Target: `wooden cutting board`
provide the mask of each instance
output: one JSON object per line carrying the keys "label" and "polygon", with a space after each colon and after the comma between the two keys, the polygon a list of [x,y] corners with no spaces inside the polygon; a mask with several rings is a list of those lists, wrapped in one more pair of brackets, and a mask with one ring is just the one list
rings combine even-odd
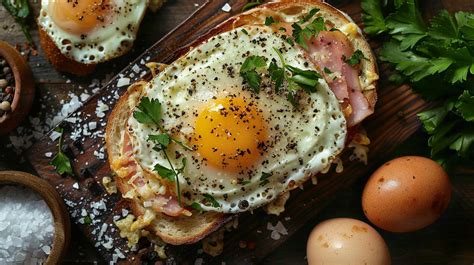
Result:
{"label": "wooden cutting board", "polygon": [[[194,14],[138,58],[112,80],[83,106],[59,126],[65,127],[64,142],[68,156],[73,158],[72,165],[77,177],[63,177],[57,174],[51,164],[50,152],[55,154],[57,150],[56,142],[51,139],[51,133],[40,140],[27,153],[27,158],[40,176],[54,185],[68,206],[72,220],[76,223],[106,261],[118,260],[124,263],[137,262],[152,257],[147,248],[147,242],[141,242],[139,250],[131,252],[113,224],[114,216],[122,215],[122,208],[128,206],[119,194],[107,195],[102,185],[102,177],[112,176],[105,156],[103,136],[107,118],[117,99],[126,89],[128,81],[133,82],[141,77],[150,78],[143,63],[150,61],[169,63],[179,56],[193,41],[213,27],[232,15],[239,13],[246,0],[212,0],[205,3]],[[323,208],[337,191],[350,185],[358,178],[369,174],[399,145],[421,127],[415,114],[426,108],[427,104],[414,94],[408,86],[395,87],[387,83],[389,72],[384,68],[380,68],[381,79],[378,91],[379,98],[375,114],[363,123],[372,142],[370,146],[369,165],[345,161],[343,173],[338,174],[331,172],[319,178],[319,183],[315,186],[309,183],[302,188],[292,192],[284,213],[280,217],[267,215],[261,210],[239,215],[239,227],[234,231],[225,234],[225,245],[223,254],[211,260],[213,264],[221,264],[221,260],[228,264],[256,264],[292,235]],[[193,264],[197,257],[210,260],[209,256],[200,253],[201,243],[185,246],[167,246],[168,262],[180,264]],[[339,2],[334,5],[350,15],[360,24],[360,2],[344,3]],[[286,227],[288,234],[283,236],[278,240],[271,239],[267,224],[276,225],[279,221]],[[227,2],[233,7],[230,13],[223,12],[221,8]],[[255,248],[242,247],[244,243],[255,243]],[[88,135],[77,138],[78,131]],[[93,214],[92,223],[85,217]],[[374,49],[378,48],[378,43],[370,43]]]}

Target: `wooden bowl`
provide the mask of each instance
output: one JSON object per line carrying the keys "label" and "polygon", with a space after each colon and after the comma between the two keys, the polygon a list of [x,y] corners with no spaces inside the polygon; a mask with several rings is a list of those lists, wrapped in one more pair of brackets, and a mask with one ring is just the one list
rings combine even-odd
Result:
{"label": "wooden bowl", "polygon": [[15,91],[11,107],[11,112],[5,117],[0,117],[0,135],[8,133],[17,127],[25,118],[29,112],[34,98],[35,90],[35,85],[32,72],[26,61],[14,47],[3,41],[0,41],[0,56],[4,58],[11,69],[15,80]]}
{"label": "wooden bowl", "polygon": [[0,171],[0,185],[10,184],[19,186],[23,186],[35,191],[44,199],[51,211],[54,221],[54,228],[55,226],[52,248],[50,253],[44,264],[47,265],[54,265],[59,264],[69,245],[70,233],[70,222],[67,211],[62,199],[53,187],[46,181],[36,176],[24,172],[14,171]]}

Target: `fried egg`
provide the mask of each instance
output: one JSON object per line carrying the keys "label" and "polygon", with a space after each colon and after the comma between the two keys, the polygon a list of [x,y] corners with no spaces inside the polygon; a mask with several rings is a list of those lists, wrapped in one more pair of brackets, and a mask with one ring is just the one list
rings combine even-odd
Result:
{"label": "fried egg", "polygon": [[114,58],[123,54],[131,48],[136,37],[136,34],[148,4],[148,0],[42,0],[40,15],[38,19],[39,26],[44,30],[57,46],[61,53],[78,62],[85,64],[98,63]]}
{"label": "fried egg", "polygon": [[[314,93],[300,92],[298,109],[293,106],[284,93],[276,91],[266,69],[259,70],[262,77],[262,87],[258,93],[251,90],[238,72],[248,56],[257,55],[265,57],[268,64],[272,61],[282,64],[274,48],[282,52],[286,64],[306,70],[318,70],[308,60],[301,49],[288,43],[283,35],[266,26],[244,26],[215,36],[171,64],[148,83],[143,96],[161,101],[162,107],[162,126],[165,131],[193,148],[190,152],[177,144],[171,144],[166,151],[174,167],[180,169],[183,157],[188,160],[183,173],[179,178],[182,199],[187,206],[197,202],[203,210],[234,213],[255,209],[275,199],[279,195],[300,185],[310,177],[326,168],[344,148],[347,130],[346,122],[338,101],[322,77]],[[144,170],[152,172],[156,164],[167,166],[168,162],[162,152],[155,150],[153,145],[148,139],[148,135],[161,133],[160,129],[155,126],[140,123],[131,115],[127,123],[127,130],[130,135],[135,159]],[[209,196],[218,203],[208,204]]]}

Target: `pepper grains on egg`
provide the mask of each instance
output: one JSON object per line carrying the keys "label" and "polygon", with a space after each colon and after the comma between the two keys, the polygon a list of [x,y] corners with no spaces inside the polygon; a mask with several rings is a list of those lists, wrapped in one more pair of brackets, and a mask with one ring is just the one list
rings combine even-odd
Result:
{"label": "pepper grains on egg", "polygon": [[15,90],[15,80],[11,69],[4,58],[0,56],[0,120],[6,117],[12,108],[11,106],[13,101]]}

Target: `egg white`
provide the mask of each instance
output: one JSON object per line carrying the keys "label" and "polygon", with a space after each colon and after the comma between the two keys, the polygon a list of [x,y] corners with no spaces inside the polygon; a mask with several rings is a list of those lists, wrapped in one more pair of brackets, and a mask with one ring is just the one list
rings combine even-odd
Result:
{"label": "egg white", "polygon": [[[239,70],[248,55],[263,55],[269,62],[274,59],[281,67],[281,63],[273,47],[280,49],[287,64],[303,69],[317,70],[306,59],[301,49],[286,42],[283,36],[266,26],[246,26],[245,31],[239,28],[217,35],[174,62],[152,80],[145,89],[144,96],[159,100],[163,106],[163,128],[185,142],[192,136],[194,129],[194,121],[202,106],[214,98],[220,98],[231,95],[254,101],[263,112],[264,118],[268,125],[268,136],[273,144],[267,151],[264,158],[253,168],[251,176],[228,172],[206,165],[197,151],[187,151],[177,145],[170,146],[167,153],[174,154],[177,149],[188,161],[183,176],[179,179],[184,202],[189,205],[193,202],[201,202],[206,194],[213,196],[220,205],[219,207],[201,204],[203,210],[235,213],[254,209],[273,200],[280,194],[301,184],[311,176],[325,169],[344,148],[346,136],[346,122],[338,101],[324,80],[320,78],[317,93],[303,93],[299,109],[295,110],[285,96],[275,93],[268,76],[263,79],[264,86],[258,95],[243,88],[243,80],[239,75]],[[128,131],[131,137],[135,158],[144,169],[151,172],[157,163],[167,166],[168,164],[161,152],[153,151],[153,144],[147,141],[148,135],[160,133],[156,127],[139,123],[132,115],[128,121]],[[260,179],[264,172],[273,174],[264,186]],[[171,155],[175,169],[181,166],[181,158],[177,159]],[[240,177],[251,183],[243,185],[237,182]]]}
{"label": "egg white", "polygon": [[41,0],[41,7],[40,14],[38,18],[38,24],[48,35],[53,41],[61,52],[67,57],[84,64],[90,64],[103,62],[119,56],[130,50],[136,37],[137,32],[147,7],[149,0],[112,0],[113,9],[110,13],[104,24],[97,27],[92,31],[82,36],[70,33],[58,27],[48,13],[50,0]]}

